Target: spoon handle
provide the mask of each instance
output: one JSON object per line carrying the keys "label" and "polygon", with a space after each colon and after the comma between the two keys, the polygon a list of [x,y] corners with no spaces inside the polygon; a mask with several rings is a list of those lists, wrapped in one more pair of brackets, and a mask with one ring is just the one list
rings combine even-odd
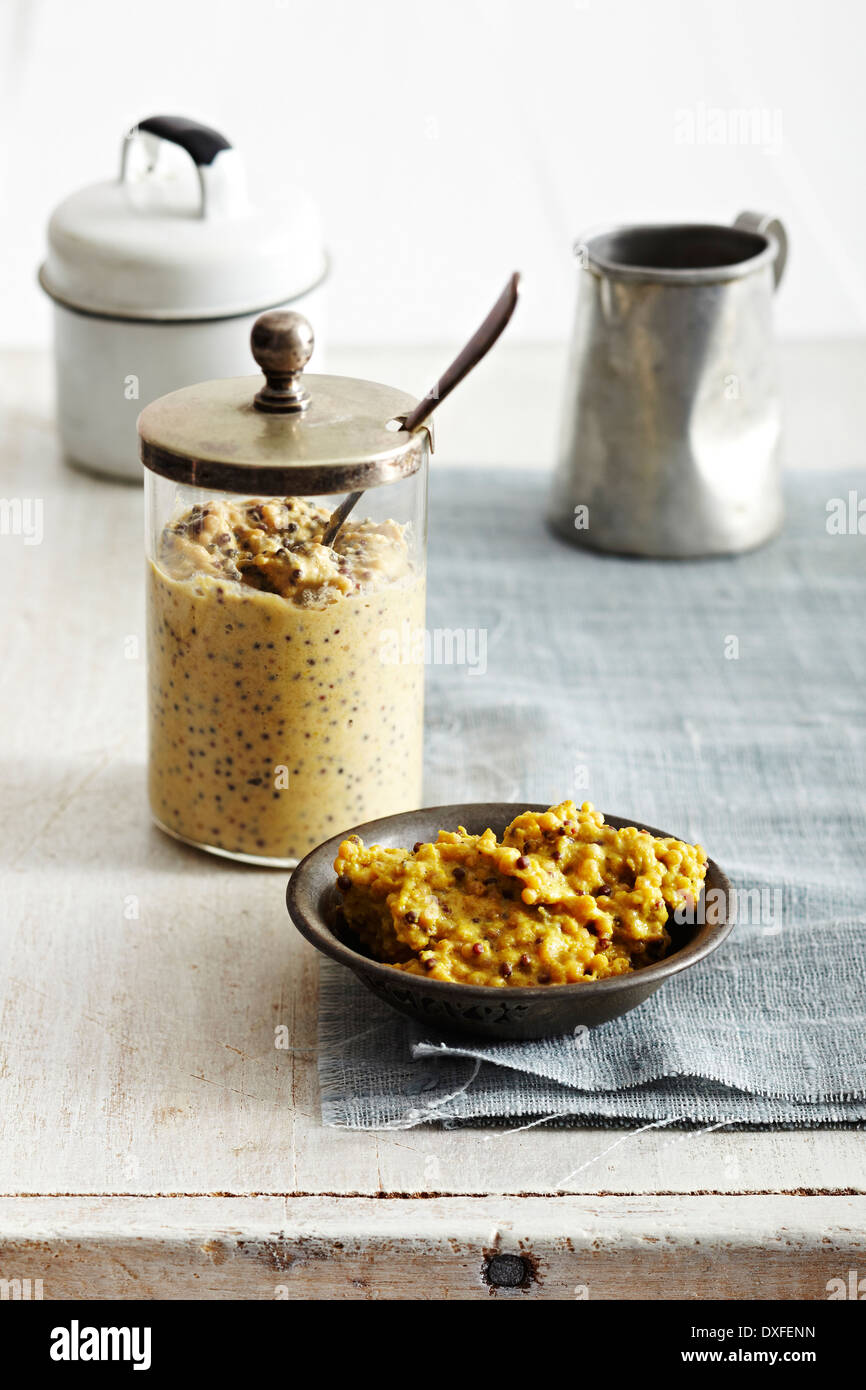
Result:
{"label": "spoon handle", "polygon": [[322,544],[328,547],[332,546],[344,522],[362,496],[364,491],[357,491],[348,494],[331,515],[322,536]]}
{"label": "spoon handle", "polygon": [[[410,433],[421,425],[492,347],[508,323],[516,307],[520,275],[514,272],[496,303],[483,322],[450,365],[427,394],[402,422],[402,429]],[[363,494],[359,491],[348,494],[332,514],[322,536],[322,544],[332,547],[344,522]]]}
{"label": "spoon handle", "polygon": [[410,432],[423,423],[436,408],[486,354],[501,334],[512,316],[518,300],[519,273],[515,271],[510,278],[505,288],[494,306],[483,322],[436,383],[403,422],[403,429]]}

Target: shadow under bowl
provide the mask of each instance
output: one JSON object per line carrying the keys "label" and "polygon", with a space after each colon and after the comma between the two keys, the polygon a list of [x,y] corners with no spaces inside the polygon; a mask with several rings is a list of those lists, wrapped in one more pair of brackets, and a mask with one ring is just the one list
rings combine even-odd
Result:
{"label": "shadow under bowl", "polygon": [[[464,827],[472,835],[491,828],[500,839],[509,822],[525,811],[546,811],[547,805],[508,803],[464,803],[405,812],[362,824],[328,840],[309,853],[293,871],[287,887],[287,908],[296,927],[318,950],[352,970],[373,994],[404,1014],[435,1029],[501,1040],[527,1040],[558,1036],[606,1022],[638,1006],[671,977],[699,962],[721,945],[734,926],[732,891],[728,878],[711,858],[708,863],[705,885],[693,922],[682,924],[668,920],[673,946],[665,959],[628,974],[601,980],[549,986],[480,986],[437,980],[409,974],[370,958],[350,929],[335,926],[339,902],[333,865],[340,842],[352,833],[361,836],[366,843],[398,848],[436,840],[438,830]],[[632,819],[605,815],[605,821],[616,828],[634,826],[655,836],[670,835]]]}

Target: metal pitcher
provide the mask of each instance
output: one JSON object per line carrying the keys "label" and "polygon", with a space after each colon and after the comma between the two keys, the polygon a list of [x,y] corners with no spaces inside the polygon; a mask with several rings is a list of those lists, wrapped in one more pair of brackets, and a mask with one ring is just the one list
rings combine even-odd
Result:
{"label": "metal pitcher", "polygon": [[695,224],[619,227],[590,234],[575,247],[582,268],[558,466],[553,489],[551,523],[572,542],[610,551],[657,557],[686,558],[742,551],[764,542],[780,528],[782,517],[779,451],[781,420],[772,341],[772,298],[784,268],[788,241],[779,220],[747,211],[732,226]]}

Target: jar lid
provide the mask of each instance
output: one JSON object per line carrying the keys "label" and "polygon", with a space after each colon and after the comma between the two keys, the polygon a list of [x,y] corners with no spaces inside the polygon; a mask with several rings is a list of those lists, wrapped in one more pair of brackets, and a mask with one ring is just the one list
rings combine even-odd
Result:
{"label": "jar lid", "polygon": [[183,117],[155,116],[139,122],[124,139],[119,179],[79,189],[57,207],[49,222],[47,255],[38,277],[50,297],[79,312],[106,317],[156,321],[197,320],[251,314],[305,294],[327,274],[327,261],[317,209],[308,195],[299,189],[281,190],[280,207],[265,211],[249,205],[240,155],[219,132]]}
{"label": "jar lid", "polygon": [[155,400],[143,410],[138,420],[141,460],[148,469],[178,483],[245,494],[318,495],[366,489],[411,475],[419,468],[423,457],[422,432],[433,442],[427,424],[410,433],[400,425],[417,403],[410,395],[386,385],[349,377],[302,374],[314,346],[313,330],[303,315],[287,310],[267,312],[256,320],[251,335],[251,350],[266,379],[256,376],[216,380],[185,387]]}

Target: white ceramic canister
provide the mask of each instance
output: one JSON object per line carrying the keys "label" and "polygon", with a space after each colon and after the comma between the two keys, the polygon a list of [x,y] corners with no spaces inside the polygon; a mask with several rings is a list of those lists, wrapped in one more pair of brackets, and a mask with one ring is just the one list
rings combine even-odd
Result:
{"label": "white ceramic canister", "polygon": [[58,423],[63,451],[69,461],[94,472],[141,482],[136,420],[143,407],[156,398],[193,383],[247,372],[249,332],[257,316],[266,309],[292,307],[316,318],[315,367],[322,368],[323,285],[329,269],[318,213],[310,197],[299,189],[284,189],[277,209],[259,209],[249,204],[240,155],[219,132],[182,117],[156,116],[141,122],[125,136],[119,179],[83,188],[58,205],[49,223],[47,255],[38,279],[54,303],[54,341]]}

